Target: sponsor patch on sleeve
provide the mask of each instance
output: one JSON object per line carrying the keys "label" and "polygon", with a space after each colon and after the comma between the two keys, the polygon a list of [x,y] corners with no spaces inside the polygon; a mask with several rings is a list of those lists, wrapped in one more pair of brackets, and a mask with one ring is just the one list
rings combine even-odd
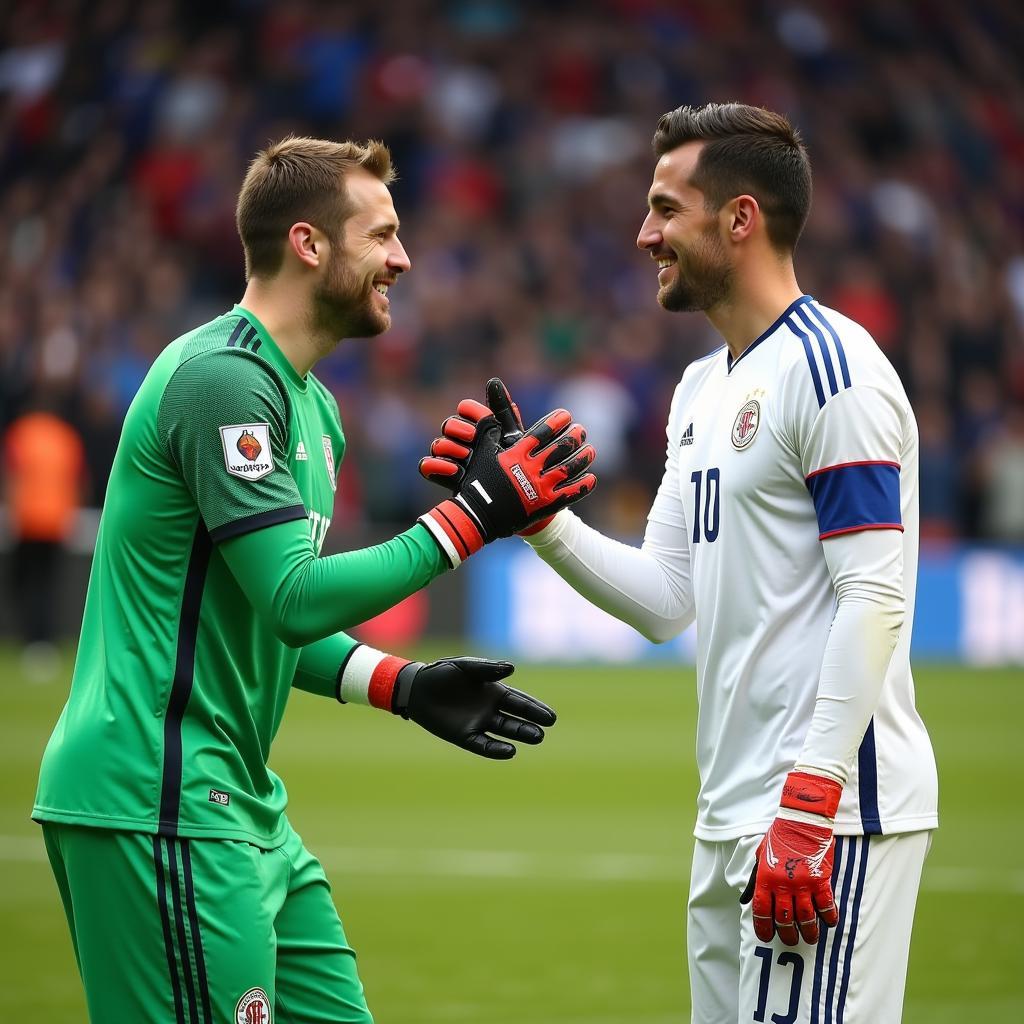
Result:
{"label": "sponsor patch on sleeve", "polygon": [[226,467],[229,473],[243,479],[258,480],[272,472],[274,464],[269,435],[269,423],[254,423],[224,426],[220,427],[220,431]]}

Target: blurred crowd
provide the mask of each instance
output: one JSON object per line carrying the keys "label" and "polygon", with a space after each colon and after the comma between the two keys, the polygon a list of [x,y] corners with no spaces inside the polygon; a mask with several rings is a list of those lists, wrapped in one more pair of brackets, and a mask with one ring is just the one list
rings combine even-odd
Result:
{"label": "blurred crowd", "polygon": [[339,491],[339,522],[408,522],[432,499],[415,466],[451,406],[500,373],[528,417],[563,404],[587,425],[598,450],[600,484],[587,513],[613,531],[636,536],[661,472],[668,398],[686,363],[721,344],[702,316],[667,315],[656,305],[652,262],[634,248],[653,164],[649,140],[660,114],[683,103],[736,99],[784,111],[800,126],[816,173],[814,209],[797,256],[803,289],[865,324],[898,367],[917,411],[922,439],[921,496],[925,536],[1024,542],[1024,27],[1024,8],[1014,0],[742,0],[393,1],[332,3],[10,0],[0,7],[0,433],[29,411],[44,411],[71,425],[83,442],[85,502],[100,505],[123,414],[154,356],[174,337],[230,307],[243,291],[243,267],[233,219],[236,191],[254,151],[289,132],[344,138],[380,137],[391,147],[400,177],[393,190],[412,269],[391,292],[394,327],[376,340],[346,342],[317,371],[338,397],[350,445]]}

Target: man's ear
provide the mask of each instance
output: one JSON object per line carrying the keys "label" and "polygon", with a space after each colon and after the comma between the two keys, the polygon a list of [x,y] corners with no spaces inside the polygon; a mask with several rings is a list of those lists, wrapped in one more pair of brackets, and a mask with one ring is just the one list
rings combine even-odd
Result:
{"label": "man's ear", "polygon": [[752,195],[744,194],[734,198],[722,208],[725,216],[725,227],[732,241],[739,242],[749,238],[756,228],[762,216],[757,200]]}
{"label": "man's ear", "polygon": [[314,268],[318,266],[322,257],[318,249],[319,238],[316,229],[311,225],[305,222],[297,222],[289,229],[288,238],[289,248],[302,263]]}

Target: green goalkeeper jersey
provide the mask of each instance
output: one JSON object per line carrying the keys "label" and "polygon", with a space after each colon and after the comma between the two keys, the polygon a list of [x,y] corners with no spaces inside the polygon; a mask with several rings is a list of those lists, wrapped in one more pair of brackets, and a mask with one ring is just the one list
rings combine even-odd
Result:
{"label": "green goalkeeper jersey", "polygon": [[[286,833],[284,784],[267,766],[270,747],[301,665],[299,644],[312,643],[404,597],[448,567],[425,528],[418,525],[383,546],[316,559],[332,517],[337,474],[345,443],[336,402],[312,373],[301,378],[254,315],[238,307],[170,344],[156,360],[127,413],[110,479],[94,556],[71,692],[44,755],[33,815],[34,819],[183,836],[243,839],[264,847],[276,845]],[[224,549],[275,535],[291,536],[295,564],[317,570],[286,577],[308,583],[303,621],[310,629],[292,628],[288,646],[247,598],[239,579],[265,576],[267,593],[301,606],[299,587],[278,585],[282,570],[273,552],[245,548],[244,563],[229,567]],[[355,642],[341,634],[328,649],[332,673]],[[348,603],[332,620],[330,604]],[[320,692],[332,693],[334,681],[327,678]]]}

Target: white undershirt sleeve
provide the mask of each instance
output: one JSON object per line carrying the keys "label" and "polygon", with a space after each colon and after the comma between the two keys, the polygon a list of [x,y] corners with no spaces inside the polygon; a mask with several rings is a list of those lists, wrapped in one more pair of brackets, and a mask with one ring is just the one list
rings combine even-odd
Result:
{"label": "white undershirt sleeve", "polygon": [[903,626],[905,605],[902,583],[903,555],[903,534],[896,529],[870,529],[830,537],[823,541],[824,554],[835,588],[837,604],[822,662],[818,690],[810,727],[796,768],[824,771],[845,783],[855,755],[877,705],[893,651]]}
{"label": "white undershirt sleeve", "polygon": [[605,536],[587,525],[568,509],[557,515],[548,528],[526,539],[542,558],[573,588],[592,603],[630,625],[653,642],[662,643],[678,635],[694,620],[693,597],[689,552],[684,531],[649,518],[643,546],[639,549]]}
{"label": "white undershirt sleeve", "polygon": [[[689,548],[679,485],[679,441],[669,432],[664,473],[648,517],[644,541],[640,549],[607,537],[588,526],[568,509],[557,514],[547,528],[525,539],[569,585],[593,604],[626,623],[655,643],[664,643],[681,633],[694,619],[694,601]],[[673,422],[679,393],[677,389],[669,421]]]}

